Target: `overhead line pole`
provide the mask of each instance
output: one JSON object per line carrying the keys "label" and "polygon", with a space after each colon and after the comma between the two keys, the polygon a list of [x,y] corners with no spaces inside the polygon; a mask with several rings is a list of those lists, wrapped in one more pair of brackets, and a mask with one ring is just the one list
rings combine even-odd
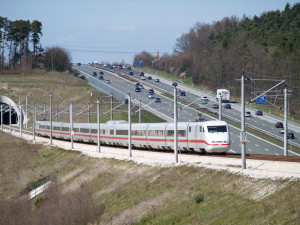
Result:
{"label": "overhead line pole", "polygon": [[[244,80],[245,82],[244,73],[244,69],[243,71],[241,81],[241,114],[241,134],[245,133],[245,107],[244,86]],[[245,152],[246,145],[246,141],[240,141],[242,142],[241,145],[242,164],[242,169],[246,169],[246,150]]]}
{"label": "overhead line pole", "polygon": [[288,142],[287,138],[288,132],[288,103],[287,92],[288,92],[286,87],[285,86],[284,93],[284,156],[288,156]]}
{"label": "overhead line pole", "polygon": [[177,127],[177,123],[178,117],[177,112],[178,114],[177,107],[177,83],[175,82],[173,82],[174,90],[174,149],[175,163],[178,163],[178,142]]}
{"label": "overhead line pole", "polygon": [[128,101],[128,144],[129,156],[131,159],[132,155],[132,151],[131,147],[132,143],[131,132],[131,97],[129,92]]}
{"label": "overhead line pole", "polygon": [[101,152],[100,145],[100,101],[98,97],[97,102],[97,150],[99,154]]}

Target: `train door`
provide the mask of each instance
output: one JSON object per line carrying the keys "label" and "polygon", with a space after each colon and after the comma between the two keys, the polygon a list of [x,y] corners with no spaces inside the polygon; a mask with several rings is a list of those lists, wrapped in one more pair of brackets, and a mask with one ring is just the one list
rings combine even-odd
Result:
{"label": "train door", "polygon": [[191,149],[196,149],[197,147],[197,135],[196,128],[197,128],[195,123],[189,123],[187,129],[188,148]]}

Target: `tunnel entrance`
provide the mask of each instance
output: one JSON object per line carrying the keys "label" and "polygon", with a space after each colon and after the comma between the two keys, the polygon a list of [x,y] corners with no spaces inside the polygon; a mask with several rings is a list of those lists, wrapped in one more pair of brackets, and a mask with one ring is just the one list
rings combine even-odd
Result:
{"label": "tunnel entrance", "polygon": [[0,114],[0,124],[9,124],[10,122],[10,117],[9,119],[10,114],[9,110],[11,107],[11,123],[13,124],[17,124],[18,122],[19,114],[19,110],[17,106],[13,100],[6,96],[0,95],[0,111],[2,105],[3,117],[3,122],[1,119],[1,111]]}
{"label": "tunnel entrance", "polygon": [[[9,108],[10,106],[4,103],[0,103],[0,111],[1,109],[1,105],[2,105],[3,115],[3,124],[8,125],[10,123],[9,118],[9,113],[10,115]],[[13,107],[11,109],[11,123],[13,124],[17,124],[18,120],[18,116],[17,113]],[[2,124],[1,115],[1,111],[0,112],[0,124]]]}

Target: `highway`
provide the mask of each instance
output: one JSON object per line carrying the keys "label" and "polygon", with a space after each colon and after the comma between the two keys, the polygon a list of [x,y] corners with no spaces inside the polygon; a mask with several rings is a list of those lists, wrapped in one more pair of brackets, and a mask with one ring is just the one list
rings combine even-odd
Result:
{"label": "highway", "polygon": [[[132,70],[134,75],[128,75],[129,70],[122,69],[124,70],[115,69],[114,73],[98,68],[85,65],[73,66],[84,75],[91,85],[102,91],[105,86],[114,93],[121,93],[124,95],[130,94],[134,100],[140,101],[155,110],[161,112],[170,122],[173,117],[173,99],[167,97],[173,95],[173,91],[172,82],[168,80],[152,75],[153,80],[141,80],[140,73],[141,72]],[[205,114],[206,109],[218,111],[218,109],[212,109],[212,105],[216,103],[214,97],[207,92],[196,90],[178,83],[178,90],[183,90],[186,92],[186,96],[180,96],[181,99],[191,102],[193,102],[198,105],[200,110],[196,110],[180,103],[178,103],[179,112],[178,117],[179,121],[196,121],[196,119],[213,120],[215,119]],[[264,154],[283,155],[283,148],[253,135],[248,133],[247,138],[246,150],[248,153],[259,154]],[[246,119],[246,123],[252,126],[256,126],[262,129],[270,129],[267,131],[280,137],[279,130],[274,128],[274,125],[277,120],[269,116],[255,116],[253,112],[251,117]],[[230,151],[240,153],[241,148],[240,139],[240,129],[232,126],[230,126],[231,140],[231,146]],[[239,120],[241,116],[238,105],[232,104],[232,109],[222,109],[224,116]],[[155,92],[154,96],[161,98],[162,102],[157,104],[153,99],[149,99],[148,89],[153,88]],[[135,83],[138,82],[144,85],[144,89],[140,92],[135,92]],[[201,104],[201,99],[204,95],[208,97],[209,102],[206,106]],[[103,71],[104,80],[99,80],[99,71]],[[300,136],[300,132],[298,133],[299,126],[294,130],[296,138]],[[116,73],[121,73],[129,77],[126,79],[116,74]],[[295,155],[300,156],[299,154],[291,152],[289,155]],[[106,84],[106,79],[110,79],[110,84]],[[155,82],[156,77],[160,79],[160,82]],[[92,76],[93,72],[97,72],[97,76]],[[145,74],[146,78],[151,74]],[[294,139],[295,141],[299,141],[299,139]]]}

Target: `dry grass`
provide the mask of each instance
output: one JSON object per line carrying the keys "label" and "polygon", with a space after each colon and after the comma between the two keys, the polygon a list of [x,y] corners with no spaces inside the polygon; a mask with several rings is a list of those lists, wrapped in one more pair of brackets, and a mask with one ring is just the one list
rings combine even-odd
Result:
{"label": "dry grass", "polygon": [[63,195],[61,192],[62,187],[56,183],[49,187],[44,194],[31,201],[23,198],[7,200],[0,200],[0,209],[1,213],[0,220],[0,224],[13,225],[24,224],[37,225],[54,224],[58,225],[62,224],[66,225],[81,224],[85,224],[98,222],[103,212],[101,205],[92,198],[92,193],[87,186],[81,184],[81,188]]}

